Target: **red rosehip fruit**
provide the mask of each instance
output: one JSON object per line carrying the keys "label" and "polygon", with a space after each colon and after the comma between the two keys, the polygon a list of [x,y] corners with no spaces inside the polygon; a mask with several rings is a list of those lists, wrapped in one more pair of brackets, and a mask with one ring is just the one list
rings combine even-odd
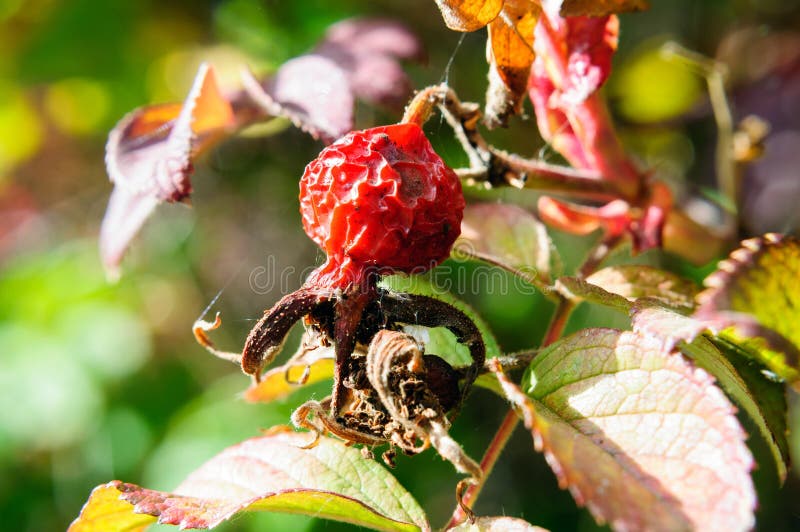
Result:
{"label": "red rosehip fruit", "polygon": [[330,286],[340,288],[361,282],[364,273],[369,267],[379,274],[423,272],[442,262],[449,255],[452,245],[459,234],[465,204],[459,179],[435,152],[419,126],[411,122],[352,132],[325,148],[315,160],[308,164],[300,182],[300,208],[305,232],[327,253],[328,261],[318,272],[316,278]]}

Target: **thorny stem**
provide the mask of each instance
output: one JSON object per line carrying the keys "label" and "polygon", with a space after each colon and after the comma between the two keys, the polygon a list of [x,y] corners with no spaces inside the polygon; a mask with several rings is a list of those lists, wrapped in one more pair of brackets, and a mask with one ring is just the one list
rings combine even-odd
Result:
{"label": "thorny stem", "polygon": [[489,146],[490,152],[494,158],[496,165],[506,168],[519,177],[515,179],[508,179],[508,184],[517,188],[525,188],[558,193],[566,193],[573,197],[600,200],[610,200],[622,198],[624,195],[613,182],[603,178],[599,173],[551,164],[535,159],[527,159]]}
{"label": "thorny stem", "polygon": [[[453,514],[445,529],[453,527],[462,522],[468,516],[463,508],[472,508],[476,501],[486,480],[491,473],[509,439],[519,422],[519,417],[515,410],[510,409],[507,413],[486,450],[481,460],[480,465],[483,475],[466,489],[459,504]],[[561,335],[575,304],[562,297],[557,306],[544,337],[542,347],[546,346],[557,340]]]}
{"label": "thorny stem", "polygon": [[471,509],[481,491],[486,479],[491,473],[499,457],[518,424],[519,418],[516,412],[511,408],[506,415],[481,459],[480,468],[483,474],[480,478],[475,480],[464,492],[458,505],[445,529],[449,529],[461,523],[468,515],[464,508]]}

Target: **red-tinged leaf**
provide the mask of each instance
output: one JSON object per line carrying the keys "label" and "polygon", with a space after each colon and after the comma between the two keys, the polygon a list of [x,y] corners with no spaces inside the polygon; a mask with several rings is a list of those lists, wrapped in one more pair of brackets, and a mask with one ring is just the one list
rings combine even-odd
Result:
{"label": "red-tinged leaf", "polygon": [[499,266],[536,285],[549,283],[551,270],[553,246],[544,226],[534,215],[518,206],[493,203],[479,203],[468,205],[464,212],[460,237],[454,247],[453,254],[477,258]]}
{"label": "red-tinged leaf", "polygon": [[447,530],[453,532],[547,532],[546,529],[532,525],[526,521],[518,518],[508,517],[479,517],[472,522],[468,520],[458,525]]}
{"label": "red-tinged leaf", "polygon": [[612,56],[617,46],[619,26],[618,20],[615,16],[601,17],[570,17],[544,16],[535,29],[534,49],[544,68],[539,74],[545,74],[551,81],[555,89],[550,105],[566,109],[578,105],[585,100],[603,84],[610,73]]}
{"label": "red-tinged leaf", "polygon": [[562,17],[573,16],[588,16],[599,17],[617,13],[645,10],[649,8],[649,3],[645,0],[543,0],[542,3],[548,11],[559,13]]}
{"label": "red-tinged leaf", "polygon": [[644,298],[634,304],[632,310],[632,322],[634,329],[660,339],[666,349],[671,349],[683,342],[691,342],[701,334],[708,333],[735,345],[744,353],[767,366],[776,376],[796,386],[800,383],[800,371],[790,363],[799,359],[800,354],[795,346],[774,330],[761,326],[751,315],[736,313],[718,313],[712,316],[696,313],[690,318],[675,313]]}
{"label": "red-tinged leaf", "polygon": [[800,331],[797,326],[800,316],[800,290],[797,286],[797,281],[800,276],[800,240],[790,236],[768,234],[763,237],[743,241],[740,248],[732,252],[727,260],[720,262],[716,271],[703,281],[707,288],[698,298],[700,305],[698,315],[710,315],[716,312],[731,311],[752,314],[764,325],[782,334],[796,345],[800,347]]}
{"label": "red-tinged leaf", "polygon": [[121,499],[120,482],[114,481],[107,484],[97,486],[92,492],[80,515],[69,527],[69,532],[111,532],[115,531],[138,532],[143,531],[156,520],[153,516],[134,513],[131,504]]}
{"label": "red-tinged leaf", "polygon": [[211,528],[243,511],[269,511],[297,513],[342,521],[379,530],[413,531],[430,529],[422,509],[385,469],[374,461],[364,458],[359,450],[346,446],[340,441],[322,436],[315,448],[303,449],[313,439],[309,434],[292,432],[284,427],[270,430],[267,435],[249,440],[225,450],[193,473],[172,493],[159,492],[116,481],[96,489],[70,528],[70,532],[100,530],[93,524],[102,523],[105,531],[126,530],[143,522],[132,518],[147,518],[149,522],[178,525],[182,528]]}
{"label": "red-tinged leaf", "polygon": [[[491,127],[506,125],[509,117],[520,112],[522,103],[522,97],[526,90],[527,83],[534,58],[533,45],[534,31],[540,12],[539,6],[530,0],[507,0],[503,8],[503,15],[492,21],[488,26],[489,42],[488,47],[490,70],[498,75],[490,75],[490,85],[487,93],[486,116],[486,123]],[[503,88],[495,86],[498,79],[503,83]]]}
{"label": "red-tinged leaf", "polygon": [[441,12],[446,25],[453,30],[465,32],[470,32],[480,29],[496,18],[499,14],[504,4],[504,0],[435,0]]}
{"label": "red-tinged leaf", "polygon": [[682,342],[690,343],[699,336],[707,332],[715,333],[719,331],[712,323],[679,314],[654,301],[640,300],[633,305],[631,311],[631,320],[633,329],[645,335],[657,338],[661,341],[663,349],[669,351],[674,349]]}
{"label": "red-tinged leaf", "polygon": [[599,18],[577,17],[563,18],[547,9],[544,13],[534,31],[534,50],[536,55],[529,82],[529,94],[535,110],[541,133],[569,162],[578,168],[596,171],[606,179],[612,181],[632,199],[639,193],[640,175],[624,151],[613,129],[609,114],[597,91],[610,73],[611,58],[616,47],[618,22],[615,16]]}
{"label": "red-tinged leaf", "polygon": [[140,108],[124,118],[110,133],[106,149],[106,164],[110,179],[117,186],[125,187],[131,193],[150,195],[162,201],[180,201],[191,193],[190,175],[192,171],[191,158],[205,145],[226,129],[236,127],[236,122],[231,105],[220,92],[211,66],[204,63],[199,69],[192,87],[183,105],[171,104]]}
{"label": "red-tinged leaf", "polygon": [[693,359],[698,365],[713,375],[726,393],[749,418],[758,430],[757,434],[766,445],[771,452],[779,481],[785,480],[790,462],[789,447],[787,436],[787,405],[784,385],[766,377],[759,366],[751,361],[746,353],[742,352],[736,345],[713,338],[700,337],[690,344],[679,345],[681,352]]}
{"label": "red-tinged leaf", "polygon": [[162,201],[172,202],[186,200],[192,191],[191,178],[193,158],[204,148],[239,126],[231,104],[220,92],[211,65],[202,64],[184,104],[171,104],[143,107],[123,118],[111,132],[106,147],[106,163],[108,174],[115,187],[101,227],[100,246],[103,263],[112,278],[117,276],[122,258],[131,241],[158,203]]}
{"label": "red-tinged leaf", "polygon": [[101,225],[99,245],[102,262],[110,279],[115,281],[119,276],[119,266],[126,251],[132,240],[158,204],[159,200],[150,195],[132,193],[123,187],[114,187]]}
{"label": "red-tinged leaf", "polygon": [[[749,358],[755,358],[746,346],[739,345],[714,337],[705,338],[716,330],[716,325],[694,318],[680,315],[651,301],[642,300],[633,306],[632,323],[634,330],[659,342],[664,350],[670,351],[676,348],[692,358],[703,368],[716,377],[723,388],[749,416],[758,428],[760,434],[773,454],[779,479],[785,478],[789,457],[786,439],[785,400],[783,408],[774,405],[782,400],[783,392],[781,385],[767,381],[766,377],[750,367]],[[771,403],[769,408],[764,407]]]}
{"label": "red-tinged leaf", "polygon": [[537,206],[539,215],[544,222],[560,230],[568,232],[573,234],[584,235],[591,233],[601,227],[601,220],[596,208],[592,207],[585,207],[560,201],[548,196],[541,196],[538,201]]}
{"label": "red-tinged leaf", "polygon": [[744,442],[746,436],[735,418],[735,410],[705,371],[693,366],[680,355],[663,349],[658,340],[637,333],[603,329],[588,329],[553,344],[536,356],[522,382],[528,398],[499,374],[505,393],[521,410],[527,425],[533,432],[537,448],[542,449],[564,488],[568,488],[579,503],[586,505],[598,521],[608,522],[618,530],[747,530],[754,525],[755,492],[749,474],[754,462]]}
{"label": "red-tinged leaf", "polygon": [[588,234],[602,227],[606,235],[613,236],[621,235],[628,230],[631,220],[630,207],[627,202],[620,200],[615,200],[601,207],[591,207],[557,200],[548,196],[540,196],[537,206],[539,214],[543,221],[561,230],[575,234],[583,235]]}
{"label": "red-tinged leaf", "polygon": [[570,233],[584,235],[602,228],[605,237],[618,237],[624,235],[631,236],[633,254],[661,246],[663,229],[666,216],[672,205],[672,196],[667,187],[660,183],[653,183],[650,196],[642,208],[635,209],[625,200],[614,200],[600,207],[586,206],[564,201],[557,200],[548,196],[541,196],[538,201],[538,212],[543,221],[552,226]]}
{"label": "red-tinged leaf", "polygon": [[253,100],[272,116],[281,116],[289,119],[298,127],[316,138],[320,138],[328,144],[352,129],[354,98],[348,81],[342,68],[333,61],[323,56],[312,54],[298,57],[283,64],[273,78],[262,84],[245,70],[242,77],[245,89]]}
{"label": "red-tinged leaf", "polygon": [[551,104],[551,99],[556,90],[555,86],[547,75],[543,61],[534,61],[528,87],[528,93],[534,108],[538,128],[543,139],[551,145],[553,149],[564,156],[574,167],[588,169],[592,166],[578,137],[572,127],[568,116],[564,111]]}
{"label": "red-tinged leaf", "polygon": [[643,298],[649,298],[669,307],[686,311],[693,311],[695,304],[694,299],[699,289],[694,283],[670,272],[652,267],[640,265],[621,265],[604,268],[586,278],[587,282],[600,287],[607,291],[624,297],[631,302]]}
{"label": "red-tinged leaf", "polygon": [[301,350],[296,354],[285,364],[267,371],[261,378],[260,382],[253,385],[244,392],[244,399],[250,402],[269,402],[287,397],[304,386],[324,380],[333,378],[335,353],[333,346],[318,347],[311,349],[307,349],[301,346]]}

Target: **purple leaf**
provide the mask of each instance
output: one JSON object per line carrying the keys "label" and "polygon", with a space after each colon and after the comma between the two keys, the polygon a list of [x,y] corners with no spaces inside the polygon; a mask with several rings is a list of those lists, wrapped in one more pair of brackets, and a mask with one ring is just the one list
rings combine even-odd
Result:
{"label": "purple leaf", "polygon": [[335,44],[347,49],[355,53],[382,54],[402,59],[411,59],[421,61],[425,60],[425,52],[417,36],[404,25],[388,19],[372,18],[355,18],[342,21],[331,26],[328,30],[320,47]]}
{"label": "purple leaf", "polygon": [[353,129],[353,115],[354,99],[349,82],[342,68],[330,59],[315,54],[298,57],[283,64],[272,79],[265,84],[261,84],[248,72],[244,72],[242,77],[245,88],[251,98],[273,116],[282,116],[291,120],[294,124],[314,137],[329,143]]}
{"label": "purple leaf", "polygon": [[125,252],[133,238],[160,201],[154,195],[130,193],[126,188],[117,186],[112,192],[101,227],[100,240],[100,248],[101,258],[109,278],[115,281],[119,276],[119,267]]}
{"label": "purple leaf", "polygon": [[197,153],[223,135],[236,129],[239,125],[230,102],[220,93],[211,65],[203,64],[199,69],[190,92],[183,104],[168,104],[142,107],[125,116],[111,132],[106,147],[106,163],[108,174],[115,187],[101,227],[100,246],[103,263],[110,277],[116,277],[125,250],[154,208],[161,201],[173,202],[186,200],[192,191],[190,176],[193,170],[192,162]]}
{"label": "purple leaf", "polygon": [[339,65],[343,70],[355,95],[365,100],[395,108],[401,107],[411,92],[411,83],[397,59],[414,59],[420,61],[424,59],[424,50],[419,40],[408,28],[396,22],[380,19],[350,19],[332,26],[327,33],[325,38],[316,48],[315,53],[330,59]]}

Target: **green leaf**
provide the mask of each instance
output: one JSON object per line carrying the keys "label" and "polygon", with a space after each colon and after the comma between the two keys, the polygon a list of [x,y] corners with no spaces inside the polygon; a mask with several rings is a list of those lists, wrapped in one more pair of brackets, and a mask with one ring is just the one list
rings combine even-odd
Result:
{"label": "green leaf", "polygon": [[331,438],[321,437],[315,448],[303,449],[314,439],[310,434],[293,432],[286,427],[276,427],[264,436],[248,440],[223,451],[194,472],[172,493],[159,492],[116,481],[96,488],[69,530],[75,532],[130,530],[154,522],[177,525],[183,528],[211,528],[243,511],[267,511],[303,514],[342,521],[378,530],[399,531],[430,530],[424,512],[410,494],[379,464],[362,456],[360,451]]}
{"label": "green leaf", "polygon": [[624,297],[629,301],[634,301],[641,298],[648,298],[656,300],[666,306],[678,309],[690,311],[694,309],[696,296],[700,289],[693,283],[675,274],[653,267],[641,265],[623,265],[604,268],[586,278],[586,281],[607,291]]}
{"label": "green leaf", "polygon": [[[500,355],[500,348],[488,325],[477,313],[473,308],[450,293],[435,286],[425,277],[417,275],[412,276],[395,275],[383,277],[379,284],[383,287],[395,291],[428,296],[444,301],[467,315],[475,324],[480,332],[486,348],[486,359]],[[452,364],[467,364],[472,362],[467,355],[460,361],[461,355],[455,360],[448,356],[449,351],[443,350],[439,352],[435,350],[430,351],[445,359]],[[439,333],[433,333],[435,339],[440,340],[435,336]]]}
{"label": "green leaf", "polygon": [[[702,319],[724,321],[734,326],[721,332],[720,336],[743,347],[776,374],[800,389],[800,329],[797,325],[800,321],[800,288],[797,281],[800,277],[800,240],[789,236],[768,234],[763,237],[743,241],[740,248],[731,253],[728,259],[720,263],[717,270],[705,280],[706,290],[698,296],[699,306],[696,315]],[[755,325],[743,317],[742,313],[752,315],[759,324]]]}
{"label": "green leaf", "polygon": [[749,474],[754,461],[745,443],[746,436],[735,417],[735,409],[715,385],[711,376],[679,355],[663,349],[661,340],[636,333],[605,329],[587,329],[549,346],[534,359],[521,384],[528,397],[517,395],[508,381],[502,383],[514,405],[521,408],[527,425],[533,432],[537,448],[543,449],[562,486],[568,488],[579,503],[586,504],[596,519],[618,529],[686,530],[746,530],[754,525],[755,492]]}
{"label": "green leaf", "polygon": [[478,517],[474,522],[466,521],[447,530],[451,532],[547,532],[546,529],[532,525],[526,521],[518,518],[508,517]]}
{"label": "green leaf", "polygon": [[465,210],[461,234],[454,247],[452,255],[456,258],[463,257],[479,259],[500,267],[508,271],[533,285],[541,288],[550,283],[551,264],[558,259],[553,256],[554,249],[544,225],[530,212],[515,205],[496,203],[469,204]]}
{"label": "green leaf", "polygon": [[558,292],[571,301],[576,302],[586,301],[608,307],[627,314],[630,309],[631,305],[630,301],[623,296],[610,292],[607,290],[578,277],[561,277],[556,282],[556,288]]}
{"label": "green leaf", "polygon": [[680,350],[695,361],[698,365],[716,377],[719,384],[723,389],[747,415],[756,427],[761,438],[765,442],[773,457],[777,475],[781,482],[785,480],[790,459],[787,437],[787,407],[784,386],[765,377],[761,371],[732,344],[718,340],[700,337],[690,344],[681,344]]}

